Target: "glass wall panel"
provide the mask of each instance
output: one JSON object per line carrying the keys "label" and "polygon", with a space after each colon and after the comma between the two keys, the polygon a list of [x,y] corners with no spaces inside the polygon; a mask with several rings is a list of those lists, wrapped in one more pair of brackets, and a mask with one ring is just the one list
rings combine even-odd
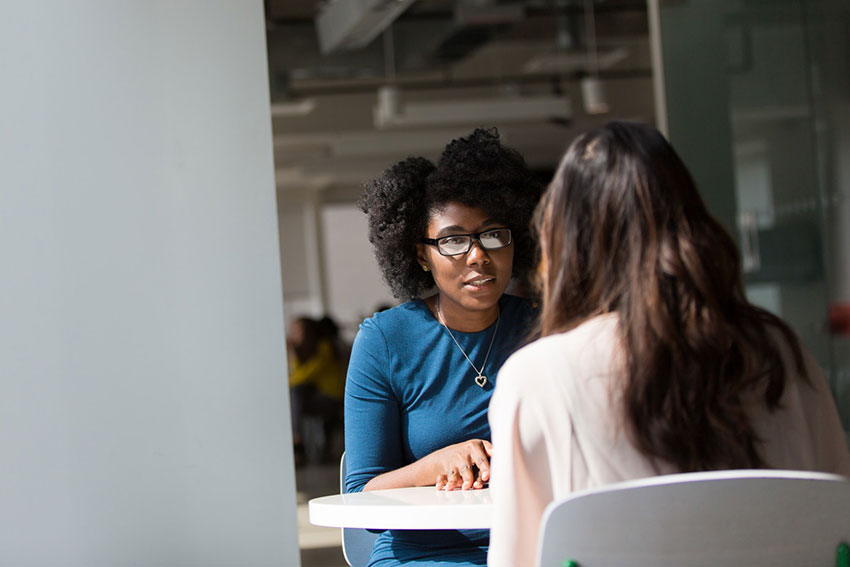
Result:
{"label": "glass wall panel", "polygon": [[693,172],[710,208],[738,238],[743,260],[747,293],[752,301],[780,315],[790,323],[827,372],[846,426],[850,426],[850,264],[850,167],[850,44],[848,37],[850,4],[844,0],[694,0],[660,3],[659,20],[669,136]]}
{"label": "glass wall panel", "polygon": [[819,201],[824,213],[824,234],[823,239],[829,289],[828,325],[830,333],[830,351],[832,356],[828,370],[846,428],[850,428],[850,3],[846,0],[810,0],[803,2],[807,54],[808,84],[810,90],[816,170]]}

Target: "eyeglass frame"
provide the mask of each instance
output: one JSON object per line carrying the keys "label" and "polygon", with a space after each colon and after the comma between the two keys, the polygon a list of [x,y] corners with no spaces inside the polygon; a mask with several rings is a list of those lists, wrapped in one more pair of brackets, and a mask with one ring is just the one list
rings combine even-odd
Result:
{"label": "eyeglass frame", "polygon": [[[434,239],[432,238],[423,238],[422,243],[435,246],[440,255],[448,257],[456,256],[468,253],[471,249],[474,241],[477,241],[480,247],[484,250],[496,250],[510,246],[513,242],[512,233],[511,229],[506,227],[497,227],[484,230],[477,233],[453,234],[448,235]],[[444,254],[440,248],[439,242],[445,239],[458,237],[469,237],[469,242],[466,250],[452,254]],[[480,236],[492,231],[507,231],[509,239],[507,243],[503,245],[495,247],[488,247],[484,245],[480,239]]]}

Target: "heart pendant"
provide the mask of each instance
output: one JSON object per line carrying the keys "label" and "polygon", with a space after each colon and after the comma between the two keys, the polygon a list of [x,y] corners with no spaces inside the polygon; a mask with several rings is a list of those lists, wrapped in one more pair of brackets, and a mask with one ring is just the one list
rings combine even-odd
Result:
{"label": "heart pendant", "polygon": [[486,385],[487,381],[487,380],[486,376],[480,375],[478,375],[475,379],[475,381],[478,386],[482,388]]}

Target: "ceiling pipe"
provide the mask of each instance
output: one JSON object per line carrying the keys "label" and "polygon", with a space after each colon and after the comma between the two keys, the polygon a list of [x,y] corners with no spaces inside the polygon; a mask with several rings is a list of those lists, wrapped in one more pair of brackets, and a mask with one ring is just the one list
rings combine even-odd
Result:
{"label": "ceiling pipe", "polygon": [[589,114],[607,114],[610,110],[604,86],[599,77],[599,61],[596,40],[594,9],[594,0],[584,0],[586,33],[586,43],[589,65],[589,75],[581,79],[581,86],[584,109]]}

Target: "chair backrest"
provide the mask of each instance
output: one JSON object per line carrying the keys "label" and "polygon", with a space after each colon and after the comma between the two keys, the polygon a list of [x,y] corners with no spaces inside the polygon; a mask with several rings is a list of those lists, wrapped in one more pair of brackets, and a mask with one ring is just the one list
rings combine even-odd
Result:
{"label": "chair backrest", "polygon": [[836,550],[842,542],[850,542],[850,480],[836,475],[796,471],[735,470],[669,475],[620,483],[578,493],[549,505],[544,513],[538,545],[537,567],[561,567],[572,562],[579,567],[603,567],[610,566],[649,567],[721,565],[737,565],[755,567],[836,565]]}
{"label": "chair backrest", "polygon": [[[347,563],[351,567],[365,567],[369,561],[375,540],[380,532],[372,532],[365,529],[351,528],[342,528],[342,548],[344,557]],[[346,467],[346,455],[343,451],[340,466],[340,493],[346,493],[345,485]]]}

